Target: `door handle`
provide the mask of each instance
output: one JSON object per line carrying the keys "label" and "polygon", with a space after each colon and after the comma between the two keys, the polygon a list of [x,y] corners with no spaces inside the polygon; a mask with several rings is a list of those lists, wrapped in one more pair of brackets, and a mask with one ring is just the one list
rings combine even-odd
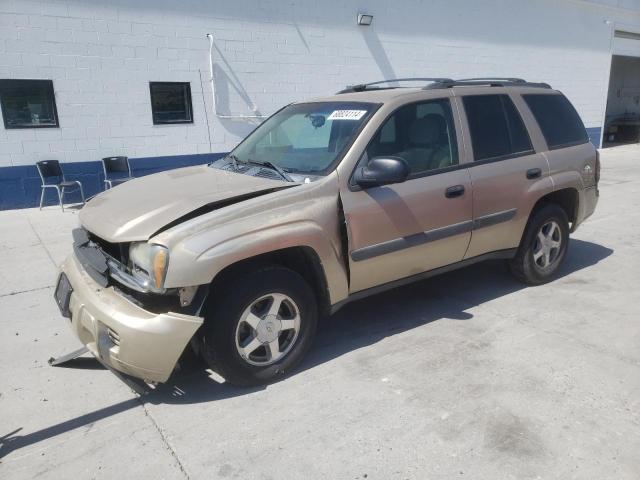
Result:
{"label": "door handle", "polygon": [[465,187],[462,185],[454,185],[456,186],[451,186],[446,189],[445,192],[445,197],[448,198],[453,198],[458,197],[463,195],[465,191]]}
{"label": "door handle", "polygon": [[540,168],[534,168],[527,170],[526,175],[527,179],[533,179],[541,177],[542,172]]}

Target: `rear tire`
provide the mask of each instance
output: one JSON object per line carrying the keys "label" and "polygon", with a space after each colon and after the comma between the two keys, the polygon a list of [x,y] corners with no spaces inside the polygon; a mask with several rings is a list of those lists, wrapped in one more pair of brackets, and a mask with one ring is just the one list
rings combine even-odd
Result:
{"label": "rear tire", "polygon": [[300,362],[311,347],[317,325],[318,309],[314,293],[302,276],[292,270],[274,265],[254,270],[227,280],[207,303],[202,336],[202,355],[209,367],[221,374],[229,384],[248,386],[267,384],[282,378]]}
{"label": "rear tire", "polygon": [[509,266],[512,273],[517,279],[529,285],[539,285],[551,281],[555,276],[566,255],[569,241],[569,223],[565,211],[559,206],[555,204],[545,204],[534,211],[528,223],[522,240],[515,257],[510,261]]}

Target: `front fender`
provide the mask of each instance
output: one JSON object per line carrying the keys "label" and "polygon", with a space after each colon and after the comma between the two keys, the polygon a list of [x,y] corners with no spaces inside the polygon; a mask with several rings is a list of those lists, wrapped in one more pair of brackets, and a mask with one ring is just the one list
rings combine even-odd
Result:
{"label": "front fender", "polygon": [[[208,284],[225,268],[238,262],[263,254],[293,247],[309,247],[318,255],[326,279],[331,304],[334,304],[348,296],[348,281],[339,247],[339,239],[330,239],[321,225],[309,220],[301,220],[249,232],[226,239],[206,249],[192,258],[191,261],[185,261],[185,254],[199,250],[196,248],[190,249],[190,240],[181,246],[181,262],[186,267],[170,269],[165,282],[167,289],[182,286]],[[197,243],[197,239],[190,239]]]}

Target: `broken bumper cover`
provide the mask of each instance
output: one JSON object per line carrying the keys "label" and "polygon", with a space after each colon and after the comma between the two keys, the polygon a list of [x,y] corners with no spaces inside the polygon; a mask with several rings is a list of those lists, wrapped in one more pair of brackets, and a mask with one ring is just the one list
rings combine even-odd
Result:
{"label": "broken bumper cover", "polygon": [[164,382],[168,379],[185,347],[202,323],[204,318],[171,312],[158,314],[150,312],[132,303],[110,287],[102,287],[91,278],[72,253],[60,268],[71,284],[72,290],[69,302],[70,326],[80,340],[101,362],[120,372],[152,382]]}

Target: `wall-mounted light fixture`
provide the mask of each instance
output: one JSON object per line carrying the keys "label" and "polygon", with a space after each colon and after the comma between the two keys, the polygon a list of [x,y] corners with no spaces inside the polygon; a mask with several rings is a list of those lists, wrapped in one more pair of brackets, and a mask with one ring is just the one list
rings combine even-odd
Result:
{"label": "wall-mounted light fixture", "polygon": [[367,26],[371,25],[373,20],[373,15],[367,14],[359,13],[357,17],[357,21],[358,25]]}

